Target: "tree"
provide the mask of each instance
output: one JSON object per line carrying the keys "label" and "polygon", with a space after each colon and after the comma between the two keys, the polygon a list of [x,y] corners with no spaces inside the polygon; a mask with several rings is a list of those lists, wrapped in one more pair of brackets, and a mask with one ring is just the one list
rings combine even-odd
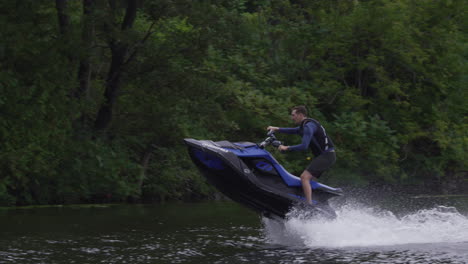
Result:
{"label": "tree", "polygon": [[121,23],[120,30],[114,33],[117,13],[119,9],[119,2],[115,0],[110,0],[109,5],[110,9],[109,20],[105,26],[113,33],[108,36],[108,44],[111,51],[111,58],[110,67],[107,75],[104,96],[104,101],[99,110],[95,122],[95,128],[98,130],[103,130],[108,127],[112,119],[112,113],[118,94],[125,69],[125,66],[130,62],[128,60],[127,62],[130,45],[129,39],[120,34],[128,34],[132,28],[137,14],[137,0],[128,0],[126,5],[124,18]]}

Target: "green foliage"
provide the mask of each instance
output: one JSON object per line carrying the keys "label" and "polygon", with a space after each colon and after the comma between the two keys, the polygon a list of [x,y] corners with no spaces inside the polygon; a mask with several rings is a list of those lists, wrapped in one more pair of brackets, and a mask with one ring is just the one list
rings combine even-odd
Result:
{"label": "green foliage", "polygon": [[208,196],[211,190],[205,184],[203,180],[185,152],[185,148],[157,148],[153,157],[154,161],[148,171],[148,175],[156,175],[146,179],[142,194],[145,199],[152,200],[163,201],[169,199],[197,199]]}
{"label": "green foliage", "polygon": [[10,194],[9,193],[7,188],[8,188],[9,183],[7,182],[1,182],[0,185],[0,205],[5,206],[11,206],[15,204],[16,202],[16,201],[15,197]]}
{"label": "green foliage", "polygon": [[366,117],[358,113],[343,113],[339,116],[336,116],[330,131],[334,136],[334,143],[338,146],[337,155],[341,160],[341,165],[351,171],[360,171],[362,174],[361,179],[370,182],[384,182],[395,183],[398,179],[392,178],[397,175],[398,169],[398,155],[397,151],[398,149],[397,138],[394,131],[389,127],[388,123],[382,120],[377,116]]}
{"label": "green foliage", "polygon": [[126,148],[116,143],[110,144],[106,142],[96,141],[82,141],[77,144],[72,144],[72,148],[67,152],[62,165],[63,169],[60,176],[55,181],[55,191],[58,202],[63,203],[67,203],[83,201],[89,202],[104,201],[125,201],[129,198],[138,197],[140,191],[138,187],[138,179],[141,169],[139,164],[133,161]]}

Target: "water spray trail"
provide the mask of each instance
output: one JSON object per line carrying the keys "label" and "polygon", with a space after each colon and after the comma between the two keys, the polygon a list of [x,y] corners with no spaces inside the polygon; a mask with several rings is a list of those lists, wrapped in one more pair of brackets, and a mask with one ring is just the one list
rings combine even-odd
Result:
{"label": "water spray trail", "polygon": [[468,242],[468,218],[459,213],[454,207],[444,207],[440,206],[432,209],[422,210],[399,218],[389,211],[377,211],[371,208],[346,205],[337,211],[338,217],[334,220],[308,219],[298,216],[292,217],[282,223],[277,222],[264,218],[264,230],[266,238],[272,243],[293,246],[320,247],[353,247],[384,246],[419,243],[439,243]]}

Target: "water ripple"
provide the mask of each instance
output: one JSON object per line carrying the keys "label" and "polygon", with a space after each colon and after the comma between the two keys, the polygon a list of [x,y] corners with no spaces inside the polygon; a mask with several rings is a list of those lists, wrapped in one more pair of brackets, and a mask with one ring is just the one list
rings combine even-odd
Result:
{"label": "water ripple", "polygon": [[55,226],[51,227],[45,232],[21,232],[16,235],[12,232],[4,233],[0,236],[0,264],[77,263],[127,263],[131,264],[202,263],[340,263],[407,263],[468,264],[468,218],[449,207],[440,207],[418,211],[398,217],[387,211],[344,205],[338,212],[340,217],[334,221],[321,221],[293,217],[284,222],[263,219],[263,225],[259,224],[259,218],[253,217],[250,222],[232,220],[223,222],[224,216],[215,221],[208,222],[209,217],[203,217],[195,224],[191,221],[175,224],[163,219],[166,224],[160,226],[158,221],[149,221],[146,225],[126,224],[140,222],[143,217],[123,221],[114,228],[109,228],[109,221],[103,221],[99,226],[91,219],[93,229],[76,229],[74,224],[68,229],[54,230]]}

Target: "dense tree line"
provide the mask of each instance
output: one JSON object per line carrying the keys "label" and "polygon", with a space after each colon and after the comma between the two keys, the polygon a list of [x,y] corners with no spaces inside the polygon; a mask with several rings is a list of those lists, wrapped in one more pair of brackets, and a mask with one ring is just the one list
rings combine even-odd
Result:
{"label": "dense tree line", "polygon": [[[0,2],[0,204],[9,205],[193,198],[204,198],[212,192],[190,162],[181,140],[186,137],[204,139],[261,141],[267,125],[290,126],[289,108],[303,103],[308,106],[312,116],[323,122],[338,148],[338,162],[326,178],[333,182],[344,184],[377,184],[425,186],[435,191],[462,191],[466,183],[468,132],[468,66],[467,2],[463,0],[342,0],[284,0],[262,1],[232,0],[210,1],[170,0],[55,0],[38,0],[4,1]],[[283,155],[274,152],[290,171],[297,173],[306,165],[306,154]],[[282,138],[292,145],[294,139]]]}

